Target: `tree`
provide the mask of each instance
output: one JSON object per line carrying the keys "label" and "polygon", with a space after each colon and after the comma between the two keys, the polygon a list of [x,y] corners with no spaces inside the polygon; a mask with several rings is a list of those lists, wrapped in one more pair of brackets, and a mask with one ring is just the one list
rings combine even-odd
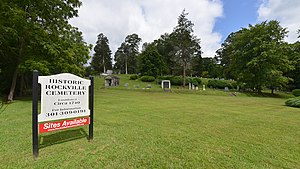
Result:
{"label": "tree", "polygon": [[214,78],[218,78],[222,77],[222,71],[221,71],[222,69],[220,65],[216,63],[218,62],[216,60],[215,58],[207,57],[206,58],[202,58],[202,63],[201,68],[202,66],[202,72],[204,72],[200,75],[204,77]]}
{"label": "tree", "polygon": [[143,75],[152,76],[156,77],[162,74],[163,70],[165,66],[161,56],[158,52],[156,48],[152,45],[148,45],[145,49],[138,57],[138,69],[142,76]]}
{"label": "tree", "polygon": [[228,79],[232,79],[234,78],[231,72],[233,72],[230,70],[231,58],[231,54],[234,52],[233,45],[230,44],[234,43],[232,41],[233,37],[235,37],[238,32],[233,32],[227,37],[223,43],[222,42],[221,48],[216,51],[216,55],[215,57],[217,61],[222,66],[223,76]]}
{"label": "tree", "polygon": [[178,24],[174,29],[171,35],[174,38],[175,42],[174,50],[176,63],[177,62],[178,63],[182,66],[183,78],[183,86],[185,86],[186,82],[186,73],[189,68],[193,57],[197,54],[201,53],[200,42],[201,41],[191,34],[193,33],[193,29],[192,28],[194,24],[189,20],[186,18],[188,14],[184,9],[178,18]]}
{"label": "tree", "polygon": [[283,47],[284,42],[283,40],[287,33],[286,29],[281,27],[278,21],[272,21],[266,22],[266,21],[259,24],[254,25],[249,25],[249,28],[244,28],[236,33],[231,39],[231,43],[228,45],[232,48],[227,56],[230,61],[230,69],[235,79],[242,83],[246,83],[249,88],[251,88],[260,93],[263,87],[269,86],[272,90],[272,94],[274,88],[282,86],[286,84],[289,80],[289,78],[284,76],[284,73],[293,68],[292,67],[289,60]]}
{"label": "tree", "polygon": [[83,40],[81,33],[77,28],[71,26],[68,22],[69,19],[77,16],[77,9],[81,4],[80,0],[69,1],[53,0],[33,1],[35,0],[17,1],[3,0],[0,5],[0,33],[1,31],[0,37],[1,41],[0,46],[0,52],[1,60],[4,61],[0,66],[1,71],[0,76],[1,81],[5,81],[6,82],[1,84],[3,92],[8,94],[7,100],[12,102],[17,84],[22,81],[22,77],[27,75],[28,72],[34,69],[39,70],[41,74],[46,74],[58,72],[64,72],[68,71],[78,74],[84,74],[84,69],[83,65],[88,59],[89,48]]}
{"label": "tree", "polygon": [[159,39],[155,40],[154,39],[153,45],[157,50],[158,52],[162,57],[164,64],[165,62],[165,67],[163,73],[165,74],[172,75],[176,75],[176,68],[178,67],[175,61],[174,55],[175,56],[174,50],[175,42],[173,36],[171,38],[170,34],[166,33],[162,35],[161,35]]}
{"label": "tree", "polygon": [[100,72],[103,70],[104,74],[105,73],[107,69],[112,69],[112,64],[111,51],[109,47],[109,42],[107,37],[102,33],[101,32],[98,36],[98,39],[94,48],[94,50],[95,52],[91,62],[92,69],[93,68],[95,71]]}
{"label": "tree", "polygon": [[[300,87],[300,42],[298,41],[293,44],[288,44],[286,47],[288,48],[289,54],[289,59],[294,67],[294,69],[290,70],[286,73],[286,76],[290,77],[294,80],[292,82],[291,80],[289,86],[290,88],[288,89],[299,89]],[[300,30],[297,32],[299,33],[299,37],[297,38],[300,38]]]}
{"label": "tree", "polygon": [[115,54],[115,60],[116,64],[115,65],[115,69],[117,69],[122,73],[129,74],[127,73],[133,74],[131,73],[136,73],[137,65],[137,56],[139,52],[139,45],[141,41],[141,37],[140,39],[137,34],[131,34],[126,37],[125,40],[118,49]]}

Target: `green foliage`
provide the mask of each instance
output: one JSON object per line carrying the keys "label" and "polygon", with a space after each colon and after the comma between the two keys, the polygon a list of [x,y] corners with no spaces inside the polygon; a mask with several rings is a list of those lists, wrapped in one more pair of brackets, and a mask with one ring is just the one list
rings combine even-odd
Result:
{"label": "green foliage", "polygon": [[170,80],[171,84],[175,86],[179,86],[183,85],[183,80],[182,76],[160,76],[156,79],[158,79],[158,84],[161,84],[162,80]]}
{"label": "green foliage", "polygon": [[254,89],[258,92],[261,92],[262,88],[267,86],[272,89],[276,87],[281,87],[288,83],[289,78],[283,75],[293,67],[289,60],[286,52],[284,38],[287,34],[286,29],[281,27],[278,21],[274,21],[262,22],[261,24],[249,25],[249,28],[244,28],[241,30],[230,35],[226,40],[218,52],[218,58],[224,66],[226,75],[228,77],[232,76],[240,82],[245,83],[252,89]]}
{"label": "green foliage", "polygon": [[193,83],[192,84],[197,86],[201,84],[202,81],[201,78],[193,77],[188,77],[187,80],[189,83]]}
{"label": "green foliage", "polygon": [[119,90],[115,88],[101,89],[104,79],[95,77],[94,139],[91,143],[86,139],[88,131],[88,126],[81,127],[42,134],[40,142],[40,155],[38,159],[33,158],[31,147],[31,99],[17,100],[8,105],[4,105],[0,111],[0,143],[0,168],[14,168],[18,169],[43,168],[161,168],[276,168],[299,168],[300,164],[299,143],[300,138],[299,129],[300,116],[299,109],[286,106],[282,106],[282,99],[272,98],[244,97],[230,97],[223,92],[215,91],[225,95],[199,95],[193,93],[206,93],[214,90],[187,92],[191,94],[179,94],[175,92],[152,92],[152,90]]}
{"label": "green foliage", "polygon": [[155,77],[151,76],[143,76],[139,79],[143,82],[151,82],[155,81]]}
{"label": "green foliage", "polygon": [[[64,72],[68,72],[83,76],[85,70],[83,66],[89,58],[89,52],[90,46],[83,41],[82,34],[78,29],[69,24],[68,19],[76,17],[78,12],[77,8],[81,6],[80,0],[66,1],[57,0],[47,1],[38,1],[33,0],[21,1],[16,1],[2,0],[0,6],[0,41],[1,39],[0,48],[0,80],[6,82],[1,90],[8,91],[8,100],[12,101],[16,87],[20,86],[19,93],[22,93],[22,86],[31,86],[31,80],[24,81],[20,79],[25,78],[30,79],[33,69],[39,70],[41,75],[52,74]],[[23,82],[28,84],[19,84]]]}
{"label": "green foliage", "polygon": [[98,39],[94,48],[94,50],[95,52],[93,57],[92,58],[91,65],[93,69],[99,73],[101,72],[106,73],[106,70],[111,70],[112,68],[112,64],[111,51],[109,47],[109,41],[107,37],[102,33],[101,32],[98,36]]}
{"label": "green foliage", "polygon": [[292,92],[293,95],[297,97],[300,96],[300,89],[294,89]]}
{"label": "green foliage", "polygon": [[115,62],[114,69],[118,71],[123,74],[132,74],[137,73],[137,58],[139,51],[139,45],[141,41],[141,37],[140,39],[136,33],[129,35],[125,38],[125,40],[117,50],[115,53],[114,58]]}
{"label": "green foliage", "polygon": [[163,70],[165,67],[165,65],[160,54],[158,52],[156,48],[152,45],[148,45],[145,49],[138,57],[138,66],[139,74],[140,72],[142,76],[148,75],[146,76],[152,76],[156,77],[162,74]]}
{"label": "green foliage", "polygon": [[206,58],[202,58],[202,62],[201,67],[202,68],[201,73],[202,73],[201,75],[202,77],[211,78],[219,78],[223,77],[222,74],[222,69],[220,65],[218,63],[217,65],[217,60],[215,58],[207,57]]}
{"label": "green foliage", "polygon": [[189,65],[190,65],[194,57],[199,56],[201,57],[201,54],[200,39],[196,38],[197,37],[192,34],[193,32],[193,28],[194,24],[189,20],[187,18],[188,13],[186,13],[184,9],[181,14],[178,18],[178,23],[176,27],[174,29],[171,35],[171,36],[174,40],[174,47],[173,52],[175,61],[182,67],[183,85],[184,86],[185,86],[186,78],[186,74],[189,69]]}
{"label": "green foliage", "polygon": [[134,80],[138,79],[138,75],[136,74],[134,74],[129,77],[130,80]]}
{"label": "green foliage", "polygon": [[292,98],[288,99],[285,103],[287,106],[300,108],[300,97],[295,97],[297,98]]}
{"label": "green foliage", "polygon": [[207,86],[211,88],[224,89],[226,87],[230,88],[228,89],[233,89],[237,87],[236,83],[235,81],[221,80],[209,80]]}

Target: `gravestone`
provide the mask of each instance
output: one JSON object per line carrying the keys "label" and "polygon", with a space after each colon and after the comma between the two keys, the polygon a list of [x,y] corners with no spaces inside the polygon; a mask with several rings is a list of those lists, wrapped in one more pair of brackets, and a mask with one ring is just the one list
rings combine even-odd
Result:
{"label": "gravestone", "polygon": [[125,83],[124,86],[126,88],[128,88],[129,84],[130,83]]}
{"label": "gravestone", "polygon": [[205,85],[203,85],[203,91],[207,90],[205,89]]}
{"label": "gravestone", "polygon": [[147,84],[146,88],[149,89],[152,87],[151,84]]}
{"label": "gravestone", "polygon": [[170,80],[162,80],[161,85],[162,85],[162,89],[166,90],[170,90],[171,89],[171,85]]}
{"label": "gravestone", "polygon": [[229,90],[228,86],[227,88],[226,86],[224,89],[225,92],[228,92]]}

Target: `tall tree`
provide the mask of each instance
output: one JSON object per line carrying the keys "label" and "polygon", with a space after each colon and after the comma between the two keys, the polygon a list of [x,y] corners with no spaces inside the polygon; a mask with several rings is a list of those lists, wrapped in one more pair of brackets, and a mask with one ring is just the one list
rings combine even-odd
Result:
{"label": "tall tree", "polygon": [[[286,75],[292,78],[294,80],[290,82],[290,89],[299,89],[300,87],[300,42],[298,41],[293,44],[288,44],[289,54],[289,58],[293,65],[294,65],[294,69],[289,71]],[[300,38],[300,29],[298,32],[299,36],[298,38]]]}
{"label": "tall tree", "polygon": [[115,54],[115,58],[114,58],[116,63],[115,65],[115,69],[117,69],[121,72],[126,74],[131,73],[129,74],[136,73],[137,69],[137,56],[139,53],[139,45],[141,41],[141,37],[140,39],[137,34],[131,34],[126,37],[125,40],[118,49]]}
{"label": "tall tree", "polygon": [[109,41],[107,37],[102,33],[101,32],[98,36],[98,39],[94,48],[94,50],[95,52],[91,62],[91,65],[94,70],[100,73],[102,71],[105,73],[107,69],[112,69],[112,64],[111,51],[109,47]]}
{"label": "tall tree", "polygon": [[178,24],[174,29],[171,35],[172,36],[174,37],[175,43],[174,50],[175,56],[175,60],[182,66],[183,78],[183,86],[185,86],[186,82],[186,73],[187,71],[190,67],[192,59],[195,55],[200,53],[201,49],[199,43],[200,45],[200,40],[195,37],[192,33],[193,33],[193,26],[194,24],[189,20],[187,18],[188,13],[186,13],[184,9],[178,18]]}
{"label": "tall tree", "polygon": [[162,74],[163,70],[165,67],[165,65],[160,54],[158,52],[154,45],[148,45],[140,55],[139,53],[138,60],[138,69],[140,74],[141,72],[141,75],[145,75],[152,76],[156,77]]}
{"label": "tall tree", "polygon": [[234,52],[233,45],[230,44],[234,43],[232,41],[233,37],[239,32],[234,32],[229,35],[228,36],[223,43],[222,42],[221,48],[216,51],[216,55],[215,57],[217,61],[222,67],[223,72],[223,76],[228,79],[232,79],[234,78],[231,72],[233,72],[230,69],[231,57],[230,57],[233,52]]}
{"label": "tall tree", "polygon": [[88,58],[89,48],[83,40],[81,33],[78,29],[71,26],[68,22],[69,19],[77,16],[77,9],[82,3],[78,0],[71,1],[51,0],[36,1],[34,0],[20,1],[2,0],[0,6],[0,28],[1,50],[0,52],[1,60],[6,62],[4,64],[0,64],[0,79],[5,80],[6,84],[2,84],[4,92],[8,94],[7,100],[12,102],[16,87],[19,81],[18,78],[22,77],[28,71],[35,69],[39,70],[43,74],[48,74],[54,72],[62,72],[69,71],[78,74],[83,74],[84,70],[83,63],[86,63]]}
{"label": "tall tree", "polygon": [[288,59],[288,57],[283,47],[284,42],[283,40],[287,33],[286,29],[281,27],[278,21],[274,21],[266,21],[259,24],[254,25],[249,25],[249,28],[244,28],[238,32],[232,37],[232,41],[230,45],[232,45],[232,50],[229,55],[230,59],[230,68],[235,78],[239,81],[247,84],[247,86],[255,90],[260,93],[263,87],[267,87],[268,86],[272,89],[285,85],[290,79],[283,74],[292,68],[291,63]]}
{"label": "tall tree", "polygon": [[175,41],[173,35],[171,38],[170,34],[166,33],[162,35],[161,35],[159,39],[153,41],[155,42],[151,43],[154,45],[158,52],[162,57],[163,60],[165,64],[164,72],[163,73],[170,75],[176,75],[176,68],[178,67],[175,61],[174,55],[175,55],[174,51]]}

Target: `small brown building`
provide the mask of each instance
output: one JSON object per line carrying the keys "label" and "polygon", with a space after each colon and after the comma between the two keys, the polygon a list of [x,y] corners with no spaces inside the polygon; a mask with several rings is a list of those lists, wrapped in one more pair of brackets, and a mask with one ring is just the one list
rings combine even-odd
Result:
{"label": "small brown building", "polygon": [[118,86],[119,84],[119,82],[120,78],[116,76],[112,75],[108,75],[104,77],[105,81],[105,87],[112,86]]}

